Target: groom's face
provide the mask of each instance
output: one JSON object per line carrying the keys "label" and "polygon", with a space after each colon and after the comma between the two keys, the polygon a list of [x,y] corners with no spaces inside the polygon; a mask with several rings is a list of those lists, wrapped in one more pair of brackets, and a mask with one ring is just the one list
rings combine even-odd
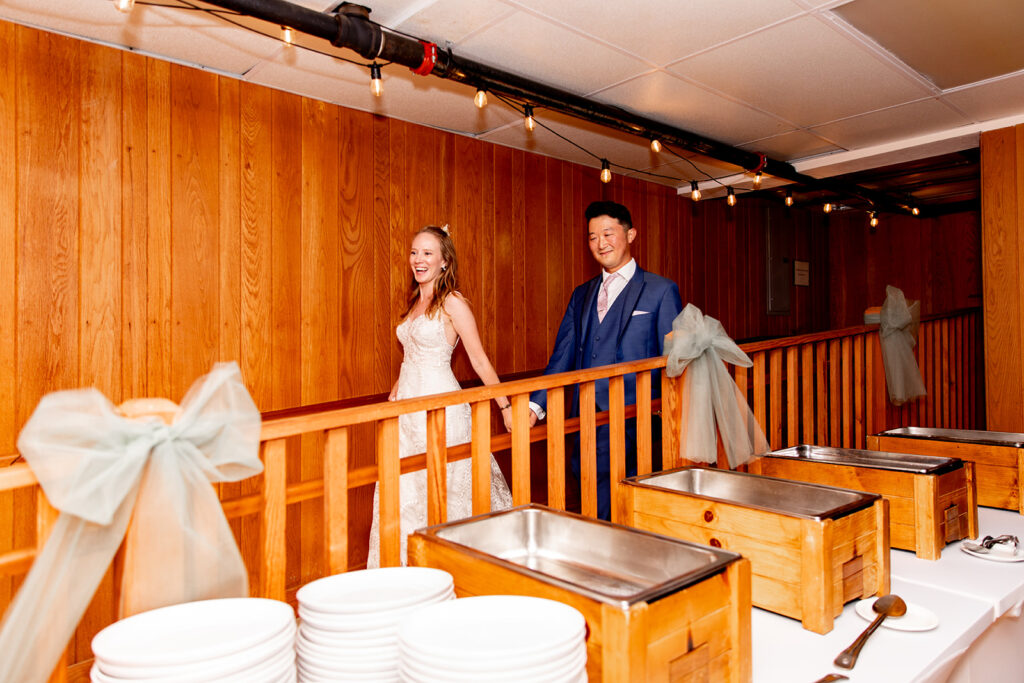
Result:
{"label": "groom's face", "polygon": [[636,230],[632,228],[626,229],[618,220],[605,215],[595,217],[589,221],[588,228],[589,247],[596,261],[609,273],[616,271],[630,261],[630,246],[636,235]]}

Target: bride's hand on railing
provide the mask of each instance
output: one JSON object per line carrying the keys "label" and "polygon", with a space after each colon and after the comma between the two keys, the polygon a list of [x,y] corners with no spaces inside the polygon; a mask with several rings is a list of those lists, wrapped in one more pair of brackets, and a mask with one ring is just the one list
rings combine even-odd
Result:
{"label": "bride's hand on railing", "polygon": [[500,409],[501,415],[505,428],[507,432],[511,432],[513,423],[512,418],[512,414],[511,405],[509,401],[504,407]]}

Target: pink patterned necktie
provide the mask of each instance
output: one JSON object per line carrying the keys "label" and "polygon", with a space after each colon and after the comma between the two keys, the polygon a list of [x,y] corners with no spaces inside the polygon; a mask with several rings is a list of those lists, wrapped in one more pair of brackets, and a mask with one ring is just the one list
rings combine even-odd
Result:
{"label": "pink patterned necktie", "polygon": [[597,301],[597,311],[599,322],[603,321],[609,307],[609,285],[614,279],[619,277],[618,273],[612,273],[606,277],[600,289]]}

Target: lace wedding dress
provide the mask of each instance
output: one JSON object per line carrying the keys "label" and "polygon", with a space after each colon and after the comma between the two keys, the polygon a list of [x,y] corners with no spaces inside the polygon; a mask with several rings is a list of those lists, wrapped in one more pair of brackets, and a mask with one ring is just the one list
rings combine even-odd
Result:
{"label": "lace wedding dress", "polygon": [[[447,343],[442,316],[432,318],[422,315],[397,325],[396,333],[403,346],[404,356],[397,385],[396,398],[400,399],[452,391],[460,388],[451,368],[451,356],[455,347]],[[427,501],[426,470],[403,474],[400,479],[400,519],[402,564],[406,562],[407,536],[417,529],[427,525]],[[447,519],[451,521],[470,516],[472,512],[471,459],[448,463],[447,476],[448,491],[447,504]],[[399,416],[399,451],[402,458],[426,451],[426,421],[424,412]],[[446,407],[446,441],[448,446],[469,442],[471,437],[471,411],[468,403]],[[491,510],[505,509],[512,506],[511,493],[492,455],[491,460]],[[378,492],[375,488],[373,504],[373,517],[369,543],[368,568],[379,567],[379,515]]]}

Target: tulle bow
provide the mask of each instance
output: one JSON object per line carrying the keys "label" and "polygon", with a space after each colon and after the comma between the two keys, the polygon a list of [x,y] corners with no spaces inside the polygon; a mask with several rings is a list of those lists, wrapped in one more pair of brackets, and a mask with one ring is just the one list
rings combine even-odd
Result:
{"label": "tulle bow", "polygon": [[61,514],[0,626],[0,653],[8,680],[46,681],[124,538],[125,544],[124,582],[119,609],[121,617],[161,606],[200,599],[248,596],[247,572],[211,482],[237,481],[263,471],[259,456],[260,414],[243,384],[237,363],[220,363],[191,387],[170,426],[157,417],[128,420],[96,389],[60,391],[44,396],[19,436],[18,446],[49,500]]}
{"label": "tulle bow", "polygon": [[767,452],[769,448],[763,432],[727,369],[725,363],[749,368],[753,363],[727,334],[718,319],[704,316],[693,304],[688,304],[674,320],[672,333],[665,338],[667,360],[666,373],[674,378],[688,370],[683,380],[684,410],[680,452],[681,458],[696,462],[713,463],[717,461],[716,423],[731,469],[746,462],[754,455]]}
{"label": "tulle bow", "polygon": [[918,301],[908,305],[904,294],[898,287],[886,286],[887,296],[881,308],[879,317],[881,348],[889,397],[892,404],[899,405],[921,396],[925,396],[927,392],[913,352],[916,342],[920,305]]}

